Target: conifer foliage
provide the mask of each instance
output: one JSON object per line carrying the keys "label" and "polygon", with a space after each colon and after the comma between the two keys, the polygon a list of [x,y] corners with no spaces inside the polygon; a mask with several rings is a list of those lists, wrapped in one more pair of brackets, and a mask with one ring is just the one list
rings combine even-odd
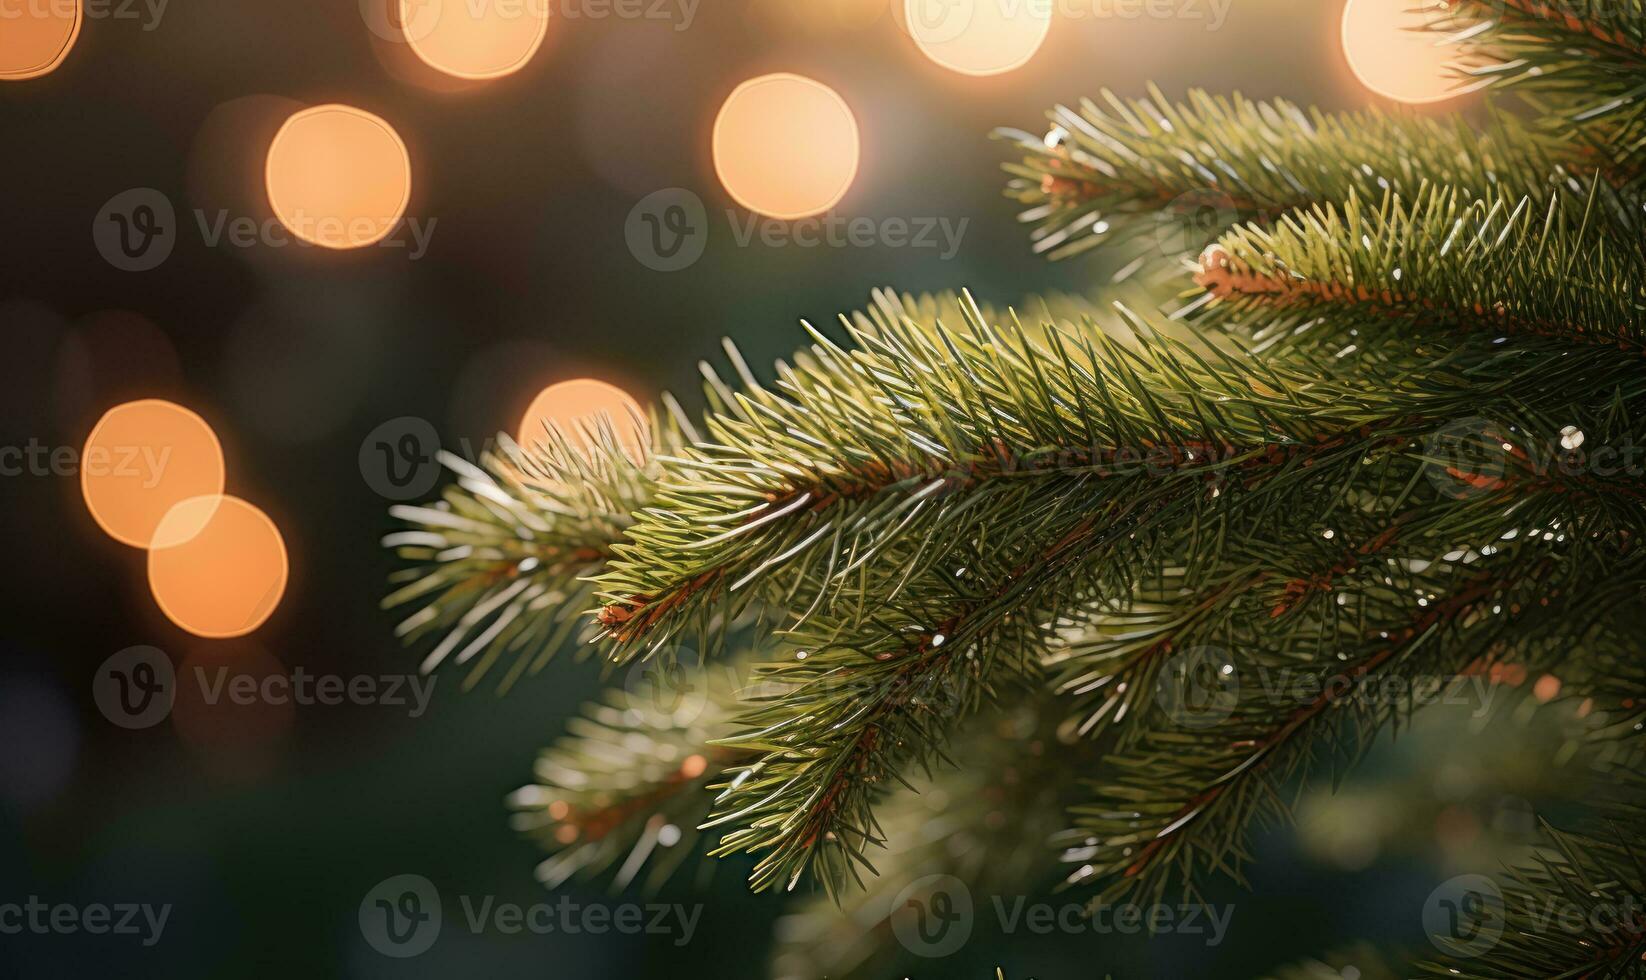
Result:
{"label": "conifer foliage", "polygon": [[[1394,111],[1333,114],[1204,94],[1100,99],[1050,112],[1050,133],[999,132],[1016,150],[1008,186],[1037,250],[1057,259],[1098,249],[1119,254],[1122,276],[1168,280],[1178,299],[1160,310],[1058,301],[996,311],[964,294],[921,298],[882,292],[833,330],[813,329],[764,382],[728,344],[726,370],[704,366],[706,409],[694,416],[669,399],[649,418],[650,452],[632,459],[608,426],[463,463],[440,502],[393,511],[404,526],[385,540],[406,562],[386,605],[407,611],[399,633],[426,646],[424,666],[514,683],[571,644],[613,663],[613,690],[543,754],[535,782],[514,795],[515,820],[552,851],[540,874],[551,886],[577,873],[654,882],[681,864],[747,854],[752,889],[818,888],[780,937],[778,976],[841,976],[873,960],[891,890],[916,875],[941,872],[993,892],[1063,882],[1094,903],[1198,895],[1210,878],[1244,874],[1251,828],[1287,816],[1292,788],[1344,776],[1379,734],[1406,723],[1419,681],[1515,668],[1555,675],[1611,758],[1634,761],[1646,689],[1639,625],[1646,596],[1646,430],[1646,11],[1640,1],[1459,0],[1436,28],[1454,42],[1489,101],[1472,123]],[[1528,864],[1504,872],[1504,940],[1409,967],[1451,977],[1641,976],[1646,923],[1637,918],[1556,930],[1523,913],[1543,897],[1593,905],[1646,889],[1643,795],[1621,779],[1619,797],[1574,827],[1551,827]],[[1286,669],[1326,671],[1335,681],[1309,697],[1280,697],[1245,678]]]}

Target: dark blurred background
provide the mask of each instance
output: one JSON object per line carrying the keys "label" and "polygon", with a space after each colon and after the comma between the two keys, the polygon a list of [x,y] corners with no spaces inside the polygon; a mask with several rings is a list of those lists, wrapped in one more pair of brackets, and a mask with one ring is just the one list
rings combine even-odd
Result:
{"label": "dark blurred background", "polygon": [[[446,930],[433,950],[410,960],[384,958],[363,941],[356,912],[370,888],[394,874],[423,874],[447,896],[470,895],[526,904],[546,897],[531,875],[539,853],[507,828],[502,798],[527,779],[534,754],[599,685],[599,666],[564,657],[502,698],[443,675],[422,717],[388,706],[286,706],[187,714],[137,732],[111,725],[92,702],[92,673],[116,650],[152,644],[172,659],[258,671],[381,676],[415,669],[378,606],[392,562],[377,543],[391,521],[358,461],[362,442],[381,423],[406,416],[428,419],[453,449],[514,427],[531,395],[554,380],[596,375],[647,399],[669,389],[695,403],[698,364],[728,334],[762,365],[796,347],[800,317],[824,324],[883,284],[912,291],[963,287],[1000,304],[1043,290],[1088,291],[1106,270],[1102,256],[1051,266],[1031,254],[998,168],[1008,151],[986,137],[997,124],[1040,130],[1045,108],[1109,88],[1136,95],[1150,79],[1174,97],[1192,86],[1348,108],[1375,101],[1349,77],[1337,38],[1340,3],[1235,0],[1217,31],[1203,18],[1061,19],[1029,65],[1000,77],[964,78],[923,58],[881,0],[709,0],[686,28],[646,19],[557,19],[538,57],[518,75],[453,92],[419,84],[385,58],[353,0],[173,0],[159,20],[91,18],[66,64],[47,77],[0,86],[0,323],[4,445],[80,446],[103,410],[134,397],[165,397],[199,410],[224,441],[230,491],[264,507],[283,530],[293,569],[284,602],[265,627],[241,641],[200,641],[167,622],[145,590],[142,554],[107,539],[90,520],[73,475],[5,477],[7,606],[0,644],[0,901],[171,903],[163,939],[148,949],[128,937],[0,935],[0,975],[35,977],[762,977],[781,897],[746,895],[736,861],[701,892],[683,875],[661,900],[707,903],[694,942]],[[1303,807],[1304,829],[1260,835],[1251,893],[1218,888],[1213,897],[1238,903],[1230,937],[1217,949],[1185,937],[998,937],[983,928],[960,957],[904,967],[912,976],[1029,977],[1247,976],[1361,938],[1420,946],[1422,897],[1517,798],[1469,785],[1456,800],[1429,768],[1412,777],[1411,757],[1457,750],[1442,730],[1379,752],[1367,770],[1392,790]],[[721,216],[731,204],[709,165],[709,124],[736,83],[767,71],[795,71],[832,85],[856,112],[862,167],[838,214],[969,221],[956,254],[907,248],[738,246]],[[256,176],[257,124],[277,108],[338,100],[390,119],[411,150],[414,215],[437,221],[427,252],[209,247],[192,225],[192,209],[227,207]],[[682,272],[652,272],[628,251],[623,226],[638,199],[669,186],[699,193],[715,226],[703,258]],[[99,255],[91,226],[107,201],[132,187],[160,190],[185,218],[172,256],[150,272],[121,271]],[[601,901],[598,887],[571,885],[579,901]]]}

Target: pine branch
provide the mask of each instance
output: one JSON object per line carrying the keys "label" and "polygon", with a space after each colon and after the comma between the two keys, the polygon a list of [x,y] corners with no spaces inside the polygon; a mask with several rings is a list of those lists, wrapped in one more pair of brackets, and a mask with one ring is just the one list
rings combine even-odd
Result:
{"label": "pine branch", "polygon": [[1062,723],[1059,701],[1044,694],[1028,702],[980,717],[957,740],[955,754],[965,765],[946,768],[888,801],[885,810],[886,847],[877,861],[881,873],[849,908],[817,896],[779,923],[773,975],[784,980],[809,980],[816,977],[885,976],[893,969],[892,918],[904,910],[893,903],[909,887],[931,875],[946,875],[946,886],[958,882],[978,908],[991,897],[1033,893],[1054,881],[1058,861],[1046,842],[1064,823],[1063,811],[1076,787],[1067,777],[1096,763],[1102,751],[1092,742],[1071,739]]}
{"label": "pine branch", "polygon": [[1408,206],[1390,194],[1374,209],[1354,195],[1340,208],[1320,207],[1285,218],[1271,229],[1248,226],[1231,231],[1203,255],[1196,281],[1212,299],[1203,326],[1261,320],[1263,335],[1288,336],[1321,319],[1338,339],[1399,328],[1535,336],[1573,344],[1607,344],[1636,353],[1646,352],[1646,336],[1639,324],[1646,307],[1646,260],[1639,248],[1638,227],[1614,228],[1609,207],[1577,209],[1555,197],[1540,207],[1528,198],[1466,201],[1454,191],[1430,187],[1420,191]]}
{"label": "pine branch", "polygon": [[1411,195],[1426,183],[1448,185],[1472,200],[1496,194],[1544,198],[1574,173],[1583,173],[1586,163],[1570,146],[1535,134],[1513,116],[1493,112],[1488,133],[1480,135],[1460,121],[1448,123],[1415,114],[1370,112],[1327,114],[1286,103],[1225,99],[1194,89],[1184,104],[1174,104],[1152,87],[1148,99],[1126,100],[1104,90],[1100,102],[1083,101],[1078,111],[1058,106],[1049,115],[1053,128],[1046,138],[1004,129],[996,133],[1026,154],[1021,163],[1005,165],[1014,178],[1006,193],[1028,207],[1019,220],[1031,225],[1035,250],[1060,260],[1109,242],[1126,242],[1139,257],[1151,251],[1163,259],[1195,254],[1231,224],[1251,222],[1262,226],[1296,209],[1347,200],[1352,192],[1373,200],[1386,191]]}
{"label": "pine branch", "polygon": [[609,691],[569,723],[565,734],[540,754],[535,766],[535,781],[510,794],[513,827],[536,838],[553,855],[540,864],[536,876],[551,889],[574,877],[591,877],[612,869],[612,887],[622,889],[644,874],[647,889],[653,889],[699,851],[697,826],[707,812],[710,796],[706,788],[725,768],[745,763],[747,754],[711,744],[736,712],[739,695],[732,666],[674,665],[672,670]]}
{"label": "pine branch", "polygon": [[630,458],[608,421],[598,423],[573,443],[567,434],[551,431],[528,453],[502,434],[498,451],[482,458],[479,467],[446,452],[439,460],[459,478],[436,503],[421,506],[399,505],[389,513],[407,527],[382,539],[408,565],[390,577],[397,588],[381,602],[386,610],[414,604],[417,610],[398,625],[395,634],[409,643],[440,636],[420,667],[427,674],[449,660],[459,665],[474,661],[464,685],[471,688],[506,654],[516,658],[499,684],[505,691],[525,673],[536,673],[578,630],[580,615],[593,600],[586,578],[608,563],[634,511],[650,501],[657,467],[654,458],[690,438],[690,426],[671,400],[668,417],[653,420],[650,458],[642,463]]}
{"label": "pine branch", "polygon": [[[1412,391],[1393,397],[1348,385],[1322,384],[1318,362],[1270,366],[1213,352],[1214,361],[1160,335],[1126,309],[1137,343],[1118,345],[1088,323],[1077,330],[1045,326],[1045,343],[1032,340],[1015,318],[1004,326],[993,326],[969,303],[961,330],[909,322],[847,326],[857,348],[848,352],[814,332],[815,344],[771,391],[746,377],[742,391],[726,393],[742,414],[709,418],[710,440],[671,457],[654,506],[641,514],[598,584],[605,602],[600,619],[619,651],[666,640],[677,632],[749,603],[757,592],[802,611],[823,603],[859,605],[867,591],[848,578],[893,540],[925,540],[934,562],[948,540],[964,540],[967,525],[999,512],[974,502],[1033,495],[1045,482],[1122,479],[1188,470],[1210,480],[1265,455],[1285,463],[1313,443],[1342,447],[1369,425],[1397,426],[1420,407],[1446,419],[1473,405],[1471,392]],[[828,587],[805,596],[796,591],[809,578]],[[938,526],[948,529],[939,539],[920,535]]]}
{"label": "pine branch", "polygon": [[1646,71],[1646,8],[1640,0],[1464,0],[1451,15],[1439,18],[1433,28],[1460,38],[1464,49],[1486,59],[1486,63],[1469,71],[1475,78],[1528,95],[1546,114],[1547,131],[1588,154],[1593,164],[1621,184],[1638,181],[1646,171]]}
{"label": "pine branch", "polygon": [[[1638,771],[1618,774],[1624,790],[1600,808],[1606,819],[1586,833],[1563,831],[1543,822],[1544,839],[1534,855],[1497,876],[1485,877],[1476,903],[1462,907],[1470,929],[1480,930],[1469,936],[1440,935],[1457,950],[1450,957],[1418,964],[1419,976],[1468,980],[1508,980],[1512,978],[1639,978],[1646,966],[1646,837],[1642,837],[1642,791]],[[1462,893],[1442,899],[1463,899]]]}
{"label": "pine branch", "polygon": [[[1517,662],[1535,665],[1568,657],[1620,583],[1632,591],[1642,572],[1638,552],[1582,564],[1562,555],[1563,546],[1528,535],[1504,550],[1427,568],[1418,574],[1395,565],[1357,578],[1343,613],[1323,623],[1313,647],[1265,646],[1233,653],[1225,674],[1239,673],[1238,702],[1226,703],[1228,718],[1209,727],[1186,731],[1160,726],[1140,738],[1135,749],[1114,758],[1094,802],[1075,808],[1078,833],[1091,842],[1069,856],[1081,865],[1069,880],[1106,882],[1099,902],[1140,893],[1157,902],[1174,880],[1192,897],[1201,871],[1221,871],[1238,877],[1245,854],[1242,841],[1247,824],[1284,816],[1280,789],[1311,770],[1323,746],[1336,773],[1361,755],[1380,729],[1403,718],[1414,706],[1412,699],[1387,697],[1390,682],[1412,689],[1416,678],[1453,676],[1479,658],[1494,659],[1513,647]],[[1272,677],[1287,670],[1328,672],[1335,680],[1303,698],[1271,694]]]}

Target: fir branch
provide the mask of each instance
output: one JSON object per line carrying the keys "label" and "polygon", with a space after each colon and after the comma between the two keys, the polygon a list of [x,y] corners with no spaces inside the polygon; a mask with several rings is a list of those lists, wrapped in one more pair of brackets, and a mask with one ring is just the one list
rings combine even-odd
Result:
{"label": "fir branch", "polygon": [[[1568,656],[1578,620],[1593,625],[1592,606],[1605,604],[1620,580],[1632,589],[1641,572],[1637,549],[1604,562],[1578,563],[1557,558],[1561,545],[1550,548],[1531,535],[1509,551],[1440,565],[1416,574],[1393,565],[1358,580],[1345,613],[1324,624],[1312,648],[1263,647],[1234,652],[1230,668],[1250,680],[1255,669],[1266,677],[1259,692],[1244,683],[1226,721],[1194,732],[1159,726],[1139,740],[1138,747],[1111,760],[1112,771],[1098,789],[1098,801],[1075,808],[1078,835],[1086,837],[1086,846],[1071,851],[1070,859],[1081,864],[1069,880],[1107,882],[1098,902],[1141,891],[1157,901],[1174,879],[1192,897],[1200,870],[1222,871],[1238,877],[1244,857],[1243,830],[1251,821],[1285,814],[1278,792],[1295,777],[1307,774],[1324,745],[1336,769],[1359,756],[1380,729],[1413,709],[1412,700],[1381,696],[1385,678],[1450,677],[1482,656],[1501,656],[1511,643],[1521,663]],[[1269,677],[1286,668],[1331,672],[1335,679],[1305,699],[1272,698]]]}
{"label": "fir branch", "polygon": [[[1266,455],[1284,463],[1312,444],[1342,447],[1367,426],[1395,425],[1422,406],[1443,418],[1470,404],[1467,392],[1416,391],[1371,397],[1360,386],[1321,384],[1316,363],[1268,366],[1213,352],[1214,362],[1158,333],[1126,310],[1136,342],[1121,346],[1088,323],[1077,331],[1045,327],[1046,342],[1033,341],[1019,322],[993,327],[969,301],[961,330],[912,323],[847,325],[857,347],[849,353],[814,332],[816,345],[768,391],[748,377],[741,391],[727,395],[746,406],[740,417],[710,416],[711,440],[671,456],[654,505],[639,515],[598,584],[605,603],[600,618],[619,650],[665,641],[675,632],[751,601],[757,592],[803,611],[819,603],[856,603],[865,592],[846,577],[895,540],[920,540],[921,532],[944,526],[943,536],[927,539],[929,561],[993,511],[980,502],[1033,493],[1037,482],[1138,477],[1196,469],[1208,480]],[[824,585],[804,596],[795,591],[808,579]]]}
{"label": "fir branch", "polygon": [[420,666],[428,674],[449,660],[459,665],[474,661],[464,685],[471,688],[507,653],[516,657],[498,686],[505,691],[524,674],[537,672],[578,630],[580,615],[593,599],[585,578],[605,566],[635,510],[650,500],[657,467],[655,456],[689,439],[690,427],[671,399],[666,418],[653,420],[650,458],[633,461],[606,419],[573,440],[552,430],[528,452],[500,434],[497,451],[483,457],[478,466],[446,452],[438,459],[459,478],[435,504],[394,506],[389,513],[407,526],[382,538],[407,565],[390,576],[397,588],[381,601],[385,610],[411,605],[417,609],[397,626],[395,634],[409,643],[440,636]]}
{"label": "fir branch", "polygon": [[1126,100],[1104,90],[1099,102],[1083,101],[1078,111],[1060,107],[1049,113],[1053,134],[1044,138],[1006,129],[996,133],[1024,152],[1023,162],[1005,165],[1014,178],[1006,193],[1028,207],[1019,220],[1031,225],[1035,250],[1060,260],[1108,242],[1137,241],[1139,253],[1152,248],[1158,257],[1192,256],[1230,224],[1246,222],[1265,224],[1301,207],[1346,200],[1352,191],[1373,199],[1387,190],[1409,195],[1426,183],[1440,183],[1478,200],[1493,193],[1544,198],[1585,163],[1567,144],[1537,136],[1511,115],[1492,113],[1488,133],[1414,114],[1374,111],[1327,114],[1286,103],[1219,98],[1194,89],[1184,104],[1174,104],[1153,87],[1147,99]]}
{"label": "fir branch", "polygon": [[1638,978],[1646,967],[1646,838],[1642,837],[1641,787],[1638,772],[1618,774],[1623,790],[1599,808],[1607,819],[1586,832],[1563,831],[1543,821],[1543,841],[1531,857],[1484,881],[1491,892],[1481,896],[1481,907],[1464,910],[1472,919],[1471,928],[1491,930],[1475,938],[1485,949],[1443,934],[1437,941],[1450,940],[1457,952],[1440,960],[1418,963],[1418,976],[1464,980],[1519,980],[1523,978]]}
{"label": "fir branch", "polygon": [[1102,749],[1090,741],[1073,739],[1062,722],[1059,700],[1042,693],[1029,701],[982,716],[957,739],[955,753],[965,765],[946,768],[886,801],[883,817],[887,845],[877,863],[882,872],[848,908],[818,895],[778,922],[773,974],[784,980],[806,980],[821,976],[883,976],[895,965],[888,952],[897,948],[890,935],[893,917],[905,911],[893,904],[904,890],[930,875],[946,875],[945,884],[958,883],[979,906],[991,896],[1030,894],[1053,882],[1058,862],[1046,842],[1063,825],[1063,810],[1077,789],[1066,777],[1097,763]]}
{"label": "fir branch", "polygon": [[1353,194],[1341,208],[1319,207],[1286,218],[1271,230],[1252,226],[1234,229],[1203,254],[1196,281],[1213,301],[1205,314],[1210,323],[1265,318],[1279,320],[1269,331],[1282,335],[1319,318],[1328,319],[1334,336],[1412,325],[1431,331],[1455,329],[1516,333],[1580,344],[1609,344],[1638,354],[1646,350],[1646,336],[1638,325],[1646,304],[1646,265],[1632,229],[1610,229],[1608,208],[1576,210],[1556,197],[1539,207],[1529,199],[1464,200],[1456,191],[1430,187],[1405,204],[1391,194],[1375,209]]}
{"label": "fir branch", "polygon": [[666,691],[647,691],[644,682],[610,690],[570,722],[564,735],[538,756],[534,781],[511,794],[512,826],[536,839],[554,854],[539,865],[536,876],[551,889],[574,877],[589,877],[613,869],[612,886],[621,890],[644,874],[648,889],[656,887],[697,851],[698,827],[711,799],[705,788],[726,768],[744,763],[745,753],[712,745],[712,739],[726,730],[739,696],[731,668],[676,665]]}
{"label": "fir branch", "polygon": [[1572,146],[1583,149],[1594,165],[1621,184],[1640,180],[1646,170],[1646,101],[1646,9],[1639,0],[1464,0],[1451,12],[1437,19],[1433,28],[1459,39],[1464,50],[1486,60],[1468,72],[1479,80],[1526,94],[1546,115],[1544,128]]}

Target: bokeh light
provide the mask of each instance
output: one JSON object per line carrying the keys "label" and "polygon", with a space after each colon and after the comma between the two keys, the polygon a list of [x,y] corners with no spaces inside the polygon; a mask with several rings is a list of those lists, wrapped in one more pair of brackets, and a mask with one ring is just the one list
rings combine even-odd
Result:
{"label": "bokeh light", "polygon": [[80,459],[80,480],[83,498],[95,522],[113,538],[134,547],[147,548],[160,543],[180,543],[201,529],[181,520],[166,521],[167,516],[179,503],[192,498],[212,499],[224,489],[225,469],[221,445],[211,427],[195,412],[165,400],[147,399],[119,405],[105,413],[90,433]]}
{"label": "bokeh light", "polygon": [[265,622],[279,604],[286,587],[289,571],[287,554],[281,534],[269,517],[256,507],[236,497],[220,495],[190,498],[174,506],[164,517],[156,539],[181,542],[152,548],[148,557],[149,588],[164,614],[175,624],[194,635],[216,639],[237,637],[254,631]]}
{"label": "bokeh light", "polygon": [[602,418],[607,419],[620,443],[631,458],[637,461],[644,461],[648,440],[644,427],[639,403],[622,389],[603,381],[585,378],[566,381],[550,385],[536,396],[522,419],[517,440],[520,445],[528,448],[542,441],[547,428],[552,426],[563,434],[575,445],[589,446],[591,436]]}
{"label": "bokeh light", "polygon": [[735,201],[749,210],[780,219],[793,219],[827,212],[843,198],[858,171],[860,148],[858,129],[850,108],[836,92],[820,82],[794,74],[769,74],[743,82],[728,96],[714,123],[712,141],[714,165],[720,181]]}
{"label": "bokeh light", "polygon": [[521,0],[477,4],[470,0],[399,0],[400,18],[407,42],[422,61],[439,71],[457,78],[476,80],[498,78],[519,71],[541,47],[546,36],[550,4],[541,0]]}
{"label": "bokeh light", "polygon": [[360,248],[374,244],[386,237],[403,218],[411,195],[411,168],[408,150],[397,132],[384,120],[363,110],[339,104],[328,104],[301,111],[290,117],[276,134],[268,152],[265,175],[270,206],[282,223],[301,240],[332,249]]}
{"label": "bokeh light", "polygon": [[1342,44],[1349,66],[1361,83],[1375,93],[1404,103],[1421,104],[1442,101],[1462,94],[1463,85],[1456,73],[1457,49],[1444,41],[1444,36],[1430,28],[1450,13],[1444,0],[1347,0],[1342,19]]}
{"label": "bokeh light", "polygon": [[1055,4],[1047,2],[988,0],[903,0],[903,24],[922,52],[939,65],[965,75],[988,76],[1010,71],[1026,64],[1042,46],[1049,31]]}
{"label": "bokeh light", "polygon": [[46,75],[60,66],[71,51],[80,33],[83,17],[81,0],[35,0],[31,2],[0,4],[0,81],[29,79]]}

